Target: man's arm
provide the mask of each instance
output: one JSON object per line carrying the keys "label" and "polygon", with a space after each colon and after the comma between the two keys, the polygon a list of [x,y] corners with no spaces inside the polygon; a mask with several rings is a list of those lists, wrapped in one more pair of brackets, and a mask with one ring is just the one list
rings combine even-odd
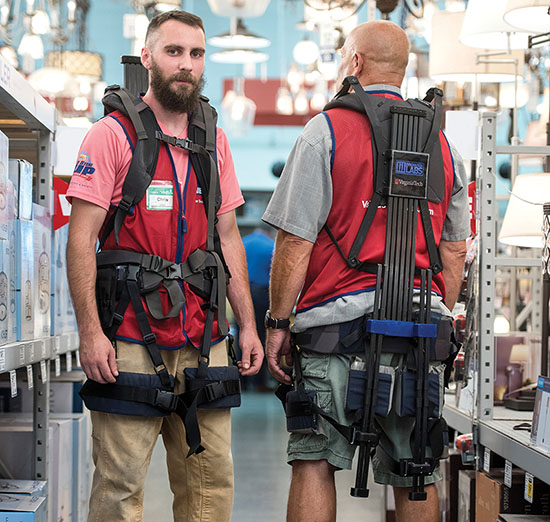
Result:
{"label": "man's arm", "polygon": [[466,247],[466,241],[452,241],[440,240],[439,250],[443,266],[443,274],[446,290],[445,304],[451,312],[457,300],[461,285],[464,263],[467,250]]}
{"label": "man's arm", "polygon": [[231,211],[218,216],[217,230],[220,238],[223,254],[231,275],[227,291],[228,298],[240,328],[239,341],[242,352],[242,360],[239,364],[240,374],[245,375],[254,375],[260,370],[263,358],[263,348],[257,334],[255,322],[255,318],[248,280],[246,257],[240,234],[236,223],[235,212]]}
{"label": "man's arm", "polygon": [[[311,253],[314,243],[284,231],[280,229],[277,235],[270,279],[270,309],[272,317],[284,319],[290,316],[302,287],[305,279]],[[277,330],[268,328],[267,333],[266,352],[269,368],[273,376],[280,382],[291,383],[291,378],[281,369],[281,357],[290,355],[290,329]]]}
{"label": "man's arm", "polygon": [[99,319],[95,295],[96,271],[96,243],[99,231],[105,219],[106,211],[101,207],[75,197],[72,202],[67,249],[67,271],[71,294],[73,299],[80,337],[80,357],[82,367],[88,378],[103,384],[115,381],[118,374],[115,358],[115,352],[111,343],[102,331]]}

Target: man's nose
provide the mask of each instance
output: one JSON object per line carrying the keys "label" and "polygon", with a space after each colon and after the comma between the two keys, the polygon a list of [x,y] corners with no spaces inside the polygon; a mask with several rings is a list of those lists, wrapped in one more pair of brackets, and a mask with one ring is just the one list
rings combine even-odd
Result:
{"label": "man's nose", "polygon": [[190,54],[186,53],[183,53],[179,63],[179,69],[183,71],[191,71],[193,67],[192,60]]}

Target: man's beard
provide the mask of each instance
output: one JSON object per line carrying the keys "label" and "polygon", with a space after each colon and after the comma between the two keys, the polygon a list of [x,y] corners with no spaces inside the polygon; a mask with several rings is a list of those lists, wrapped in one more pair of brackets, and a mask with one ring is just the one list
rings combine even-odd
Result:
{"label": "man's beard", "polygon": [[[199,98],[205,83],[203,76],[197,79],[187,72],[181,72],[165,78],[157,64],[153,62],[151,68],[151,87],[156,99],[168,112],[182,113],[193,112],[198,103]],[[174,81],[184,81],[189,82],[189,85],[177,85],[175,89],[171,88]]]}

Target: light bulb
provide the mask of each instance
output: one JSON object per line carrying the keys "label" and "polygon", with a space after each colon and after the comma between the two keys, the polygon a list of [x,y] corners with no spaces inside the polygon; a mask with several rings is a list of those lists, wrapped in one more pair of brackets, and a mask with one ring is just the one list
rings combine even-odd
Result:
{"label": "light bulb", "polygon": [[326,105],[327,101],[326,95],[322,92],[319,91],[314,93],[310,101],[310,105],[312,110],[319,111],[323,110],[324,106]]}
{"label": "light bulb", "polygon": [[18,66],[18,60],[16,51],[10,46],[2,46],[0,49],[0,54],[12,67],[17,68]]}
{"label": "light bulb", "polygon": [[37,10],[31,18],[31,29],[33,33],[39,35],[46,34],[50,32],[50,22],[48,14],[43,10]]}
{"label": "light bulb", "polygon": [[309,105],[305,89],[301,88],[298,92],[294,101],[294,113],[302,115],[309,113]]}
{"label": "light bulb", "polygon": [[294,64],[291,65],[287,74],[287,82],[290,88],[291,92],[297,93],[301,86],[303,82],[304,76],[302,72],[298,70],[298,69]]}
{"label": "light bulb", "polygon": [[316,43],[310,40],[302,40],[296,44],[293,50],[293,57],[296,62],[300,64],[307,65],[313,64],[317,59],[319,55],[319,49]]}
{"label": "light bulb", "polygon": [[82,96],[78,96],[74,98],[73,103],[73,107],[75,111],[82,112],[87,111],[89,106],[88,100],[86,97]]}
{"label": "light bulb", "polygon": [[22,38],[19,45],[18,50],[18,54],[25,56],[29,56],[35,60],[40,59],[44,57],[44,52],[43,43],[41,39],[38,35],[30,33],[25,33]]}
{"label": "light bulb", "polygon": [[293,114],[293,101],[288,89],[285,87],[280,87],[277,92],[276,105],[276,112],[280,114],[289,115]]}

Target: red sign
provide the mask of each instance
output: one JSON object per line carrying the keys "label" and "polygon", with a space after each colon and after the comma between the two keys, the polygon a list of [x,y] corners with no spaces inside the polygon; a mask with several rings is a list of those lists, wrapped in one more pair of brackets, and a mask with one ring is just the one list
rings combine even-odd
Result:
{"label": "red sign", "polygon": [[468,201],[469,205],[470,221],[471,235],[476,237],[476,213],[477,215],[476,206],[476,181],[471,181],[468,186]]}
{"label": "red sign", "polygon": [[53,229],[56,230],[67,224],[69,221],[71,206],[66,197],[67,189],[68,191],[69,184],[58,177],[54,175],[53,179],[54,201]]}

